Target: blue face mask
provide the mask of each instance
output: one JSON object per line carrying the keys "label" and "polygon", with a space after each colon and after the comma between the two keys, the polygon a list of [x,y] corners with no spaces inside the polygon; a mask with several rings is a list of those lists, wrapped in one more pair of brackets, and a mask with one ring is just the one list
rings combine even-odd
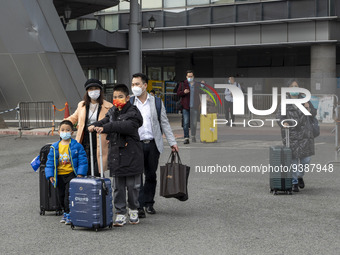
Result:
{"label": "blue face mask", "polygon": [[298,96],[299,94],[299,92],[290,92],[290,95],[293,96]]}
{"label": "blue face mask", "polygon": [[187,78],[188,82],[192,82],[193,80],[193,78]]}
{"label": "blue face mask", "polygon": [[71,137],[71,132],[60,132],[60,137],[64,140],[69,140]]}

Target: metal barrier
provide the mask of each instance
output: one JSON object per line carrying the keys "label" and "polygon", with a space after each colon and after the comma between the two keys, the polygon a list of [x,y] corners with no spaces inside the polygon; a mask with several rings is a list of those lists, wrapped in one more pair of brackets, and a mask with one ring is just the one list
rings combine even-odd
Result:
{"label": "metal barrier", "polygon": [[44,102],[21,102],[18,104],[19,110],[19,130],[25,130],[37,128],[43,128],[52,127],[53,119],[53,102],[51,101],[48,101]]}

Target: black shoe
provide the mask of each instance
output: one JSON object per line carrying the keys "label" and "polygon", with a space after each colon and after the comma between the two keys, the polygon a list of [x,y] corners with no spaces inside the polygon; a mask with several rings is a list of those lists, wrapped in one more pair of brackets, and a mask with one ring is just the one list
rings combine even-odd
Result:
{"label": "black shoe", "polygon": [[184,144],[189,144],[190,142],[189,143],[189,138],[185,138]]}
{"label": "black shoe", "polygon": [[196,138],[194,136],[192,139],[193,144],[194,143],[196,143]]}
{"label": "black shoe", "polygon": [[146,208],[146,212],[149,214],[156,214],[156,212],[154,208],[152,207],[154,206],[147,206]]}
{"label": "black shoe", "polygon": [[299,189],[298,184],[293,184],[293,186],[292,191],[295,192],[299,192]]}
{"label": "black shoe", "polygon": [[298,187],[301,189],[303,189],[305,186],[303,178],[298,178]]}
{"label": "black shoe", "polygon": [[145,212],[143,208],[138,208],[138,217],[141,218],[145,218],[146,216]]}

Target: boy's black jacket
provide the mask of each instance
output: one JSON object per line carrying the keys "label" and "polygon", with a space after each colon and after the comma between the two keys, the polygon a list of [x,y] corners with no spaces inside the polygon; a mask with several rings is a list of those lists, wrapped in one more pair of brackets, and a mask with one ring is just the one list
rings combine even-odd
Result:
{"label": "boy's black jacket", "polygon": [[142,126],[143,122],[143,119],[141,114],[137,107],[128,102],[125,105],[120,112],[116,107],[113,107],[109,110],[104,119],[94,123],[93,125],[103,127],[103,133],[108,133],[107,140],[109,140],[108,165],[110,171],[110,175],[116,177],[131,176],[144,173],[143,172],[144,161],[142,143],[141,144],[138,132],[138,128]]}

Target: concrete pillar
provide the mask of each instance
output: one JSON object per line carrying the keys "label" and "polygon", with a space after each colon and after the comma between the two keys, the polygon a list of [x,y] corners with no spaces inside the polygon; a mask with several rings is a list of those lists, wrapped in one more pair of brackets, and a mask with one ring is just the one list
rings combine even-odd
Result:
{"label": "concrete pillar", "polygon": [[123,54],[125,55],[118,55],[117,58],[116,72],[117,78],[117,83],[122,83],[126,85],[131,89],[130,87],[131,85],[131,77],[128,71],[127,72],[127,68],[129,65],[129,55],[127,54]]}
{"label": "concrete pillar", "polygon": [[130,0],[130,12],[129,33],[129,71],[130,77],[135,73],[143,71],[141,69],[141,49],[140,20],[140,7],[138,3],[138,0]]}
{"label": "concrete pillar", "polygon": [[338,92],[337,88],[336,75],[336,44],[325,44],[323,45],[312,45],[311,48],[311,94],[337,94]]}

